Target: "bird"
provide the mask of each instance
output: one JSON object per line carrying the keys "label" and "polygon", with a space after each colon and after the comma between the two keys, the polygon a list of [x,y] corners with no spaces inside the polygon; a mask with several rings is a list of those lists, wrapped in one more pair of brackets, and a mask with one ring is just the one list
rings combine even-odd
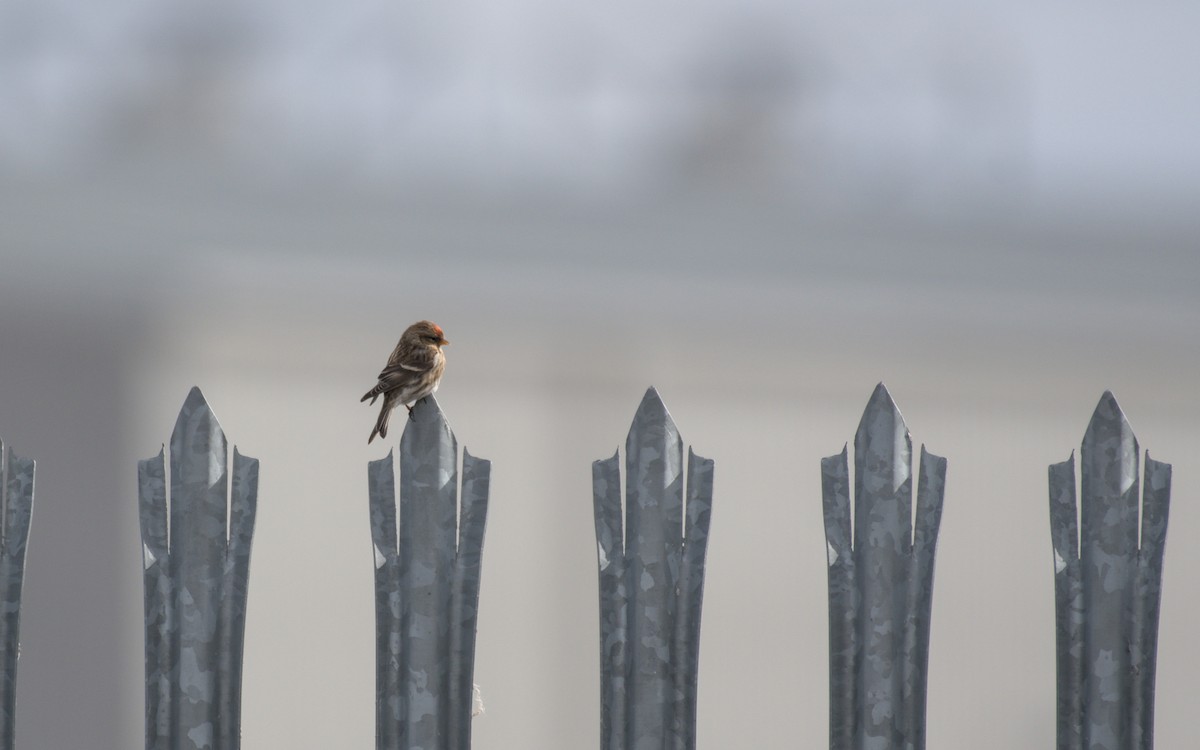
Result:
{"label": "bird", "polygon": [[445,339],[443,329],[431,321],[423,320],[411,325],[404,331],[379,376],[377,384],[360,399],[360,403],[369,399],[372,406],[381,394],[384,398],[380,414],[368,441],[372,442],[376,436],[386,438],[390,416],[397,405],[404,404],[412,417],[412,404],[437,390],[445,368],[445,357],[442,347],[451,343]]}

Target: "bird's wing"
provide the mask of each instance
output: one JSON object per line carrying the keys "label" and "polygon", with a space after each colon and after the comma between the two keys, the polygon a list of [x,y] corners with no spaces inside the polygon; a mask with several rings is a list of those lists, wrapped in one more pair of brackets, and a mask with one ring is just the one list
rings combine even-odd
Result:
{"label": "bird's wing", "polygon": [[387,365],[381,372],[379,377],[381,381],[391,378],[400,377],[406,379],[412,378],[414,374],[423,374],[432,370],[437,366],[440,352],[436,347],[425,347],[414,350],[410,350],[401,358],[389,361]]}
{"label": "bird's wing", "polygon": [[372,404],[379,395],[394,390],[403,388],[417,378],[418,373],[400,366],[386,368],[380,373],[377,384],[362,397],[361,402],[370,399]]}
{"label": "bird's wing", "polygon": [[378,383],[368,392],[364,398],[398,388],[403,387],[416,379],[418,373],[403,367],[386,368],[380,373]]}
{"label": "bird's wing", "polygon": [[361,400],[372,398],[372,404],[379,394],[408,386],[436,367],[438,360],[437,353],[436,349],[427,353],[423,352],[408,352],[404,361],[391,362],[380,372],[377,385],[365,394]]}

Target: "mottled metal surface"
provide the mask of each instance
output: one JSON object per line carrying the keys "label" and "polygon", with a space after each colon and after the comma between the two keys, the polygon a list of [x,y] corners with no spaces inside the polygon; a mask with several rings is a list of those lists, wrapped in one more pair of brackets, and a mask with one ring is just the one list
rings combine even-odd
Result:
{"label": "mottled metal surface", "polygon": [[0,440],[0,563],[0,584],[3,588],[3,608],[0,612],[0,700],[0,750],[12,750],[14,746],[16,680],[19,652],[19,630],[26,549],[34,495],[35,461],[20,457]]}
{"label": "mottled metal surface", "polygon": [[463,452],[462,504],[458,502],[457,442],[434,397],[419,400],[406,424],[400,443],[400,488],[398,525],[393,456],[368,463],[371,529],[375,559],[377,662],[376,741],[378,750],[465,750],[469,748],[475,640],[482,552],[490,478],[490,462]]}
{"label": "mottled metal surface", "polygon": [[921,449],[915,528],[912,513],[911,441],[905,422],[882,383],[871,396],[855,436],[853,534],[851,528],[850,479],[847,450],[822,460],[823,505],[827,545],[830,649],[830,750],[923,750],[925,742],[925,709],[933,566],[942,507],[946,460]]}
{"label": "mottled metal surface", "polygon": [[705,556],[711,511],[713,462],[688,451],[686,518],[685,514],[682,440],[656,389],[650,388],[637,409],[626,443],[626,488],[625,523],[622,527],[619,455],[593,463],[594,506],[599,567],[601,688],[601,750],[683,750],[695,747],[696,691]]}
{"label": "mottled metal surface", "polygon": [[1081,495],[1077,513],[1074,457],[1049,467],[1051,527],[1055,571],[1058,685],[1058,750],[1149,750],[1153,745],[1153,703],[1162,566],[1169,505],[1171,466],[1146,457],[1144,485],[1141,489],[1141,520],[1139,541],[1139,448],[1137,439],[1111,392],[1104,392],[1085,433],[1080,454]]}
{"label": "mottled metal surface", "polygon": [[181,410],[170,441],[170,498],[168,503],[164,452],[139,463],[139,499],[143,546],[146,641],[146,746],[148,750],[236,750],[240,745],[240,701],[243,645],[249,563],[257,497],[258,461],[233,452],[232,482],[227,472],[227,446],[225,435],[198,388],[192,388]]}

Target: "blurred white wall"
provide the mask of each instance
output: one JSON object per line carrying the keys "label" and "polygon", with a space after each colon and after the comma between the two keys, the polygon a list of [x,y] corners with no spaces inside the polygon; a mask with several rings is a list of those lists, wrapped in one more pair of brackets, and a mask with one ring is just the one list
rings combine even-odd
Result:
{"label": "blurred white wall", "polygon": [[243,728],[246,747],[371,746],[374,722],[373,608],[364,464],[388,450],[365,442],[375,413],[358,402],[406,324],[432,317],[454,342],[439,399],[463,446],[494,462],[476,665],[488,712],[474,723],[478,747],[583,748],[598,741],[598,653],[589,463],[620,446],[643,389],[656,384],[689,444],[716,461],[716,493],[701,645],[700,748],[824,742],[827,710],[825,579],[818,462],[850,439],[874,383],[885,380],[908,420],[915,442],[949,458],[946,507],[937,561],[929,702],[929,746],[992,749],[1051,745],[1054,734],[1053,600],[1045,467],[1076,448],[1101,391],[1111,387],[1154,458],[1176,464],[1160,645],[1157,737],[1164,747],[1187,745],[1194,652],[1189,576],[1200,570],[1195,478],[1200,265],[1197,253],[1200,150],[1191,132],[1200,110],[1193,9],[839,8],[764,1],[741,6],[569,8],[514,0],[487,8],[359,2],[303,11],[285,3],[125,3],[96,8],[72,1],[0,5],[0,436],[39,467],[24,603],[17,731],[19,747],[134,747],[142,738],[141,586],[134,464],[165,443],[189,386],[200,385],[237,448],[263,461],[246,646]]}

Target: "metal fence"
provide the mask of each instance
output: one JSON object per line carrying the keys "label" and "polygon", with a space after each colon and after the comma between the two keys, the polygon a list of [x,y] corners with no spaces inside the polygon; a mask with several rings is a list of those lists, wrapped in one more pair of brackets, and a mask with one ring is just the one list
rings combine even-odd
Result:
{"label": "metal fence", "polygon": [[[921,448],[913,514],[912,438],[897,406],[881,383],[869,399],[854,439],[852,494],[849,447],[821,461],[829,592],[830,750],[922,750],[925,746],[926,686],[935,549],[940,525],[947,461]],[[713,461],[689,452],[685,468],[681,434],[653,387],[638,407],[625,444],[624,499],[619,452],[592,465],[600,603],[601,750],[688,750],[695,747],[696,695],[705,559],[713,499]],[[226,437],[198,388],[190,391],[170,439],[169,465],[164,452],[139,463],[139,492],[144,562],[147,750],[233,750],[239,747],[242,648],[258,481],[258,462],[233,451],[231,476]],[[1154,688],[1161,578],[1172,468],[1145,455],[1144,478],[1139,482],[1139,445],[1113,395],[1105,392],[1087,428],[1080,452],[1081,491],[1077,500],[1075,457],[1049,467],[1050,521],[1056,594],[1059,750],[1149,750],[1152,746]],[[460,488],[457,441],[435,400],[418,402],[400,440],[399,522],[393,455],[368,464],[370,529],[375,563],[377,658],[376,745],[379,750],[469,749],[475,633],[491,463],[463,451]],[[34,464],[0,445],[0,581],[4,595],[0,632],[0,750],[12,750],[19,619],[25,547],[33,501]]]}

